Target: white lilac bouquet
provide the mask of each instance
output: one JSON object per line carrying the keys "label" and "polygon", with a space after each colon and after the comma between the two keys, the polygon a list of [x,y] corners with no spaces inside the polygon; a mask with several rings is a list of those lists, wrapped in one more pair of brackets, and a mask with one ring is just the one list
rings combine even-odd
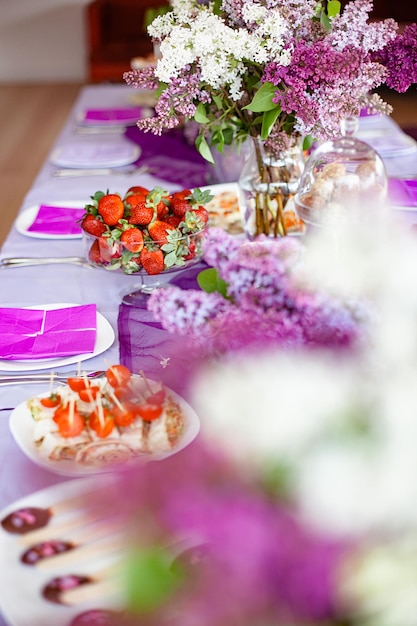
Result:
{"label": "white lilac bouquet", "polygon": [[268,139],[272,145],[286,149],[289,135],[319,139],[327,139],[339,134],[341,120],[366,108],[372,112],[390,112],[390,108],[373,90],[384,83],[402,92],[417,80],[417,25],[411,25],[400,36],[395,20],[370,21],[373,6],[371,0],[350,0],[341,11],[341,2],[335,0],[171,0],[172,10],[157,17],[148,28],[148,33],[159,47],[161,56],[154,66],[128,72],[123,76],[128,84],[157,91],[158,99],[154,117],[139,120],[139,129],[159,134],[191,119],[198,125],[197,147],[204,158],[213,161],[210,144],[223,152],[224,145],[241,142],[251,135]]}

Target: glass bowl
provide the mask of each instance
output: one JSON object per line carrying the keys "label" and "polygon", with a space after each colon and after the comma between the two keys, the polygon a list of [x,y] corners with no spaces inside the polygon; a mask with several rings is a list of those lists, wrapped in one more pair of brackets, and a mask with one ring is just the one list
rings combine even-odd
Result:
{"label": "glass bowl", "polygon": [[143,246],[140,250],[133,252],[129,249],[128,245],[110,236],[95,236],[83,231],[84,254],[89,263],[97,268],[132,276],[136,278],[134,289],[146,293],[166,283],[171,279],[173,274],[189,268],[199,262],[202,257],[203,240],[205,236],[206,228],[196,232],[176,237],[175,234],[170,234],[169,241],[155,241],[149,238],[144,239]]}
{"label": "glass bowl", "polygon": [[304,171],[300,179],[295,201],[298,214],[303,221],[316,226],[322,226],[334,224],[348,215],[350,211],[367,207],[378,207],[384,204],[387,191],[387,176],[382,159],[371,146],[353,137],[359,124],[356,118],[345,119],[345,125],[342,129],[343,136],[324,143],[314,150],[306,162]]}

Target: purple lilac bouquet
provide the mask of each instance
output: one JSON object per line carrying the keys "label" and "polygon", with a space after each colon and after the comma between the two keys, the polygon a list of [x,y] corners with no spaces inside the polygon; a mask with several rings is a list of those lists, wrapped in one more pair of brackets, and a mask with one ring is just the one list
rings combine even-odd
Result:
{"label": "purple lilac bouquet", "polygon": [[273,624],[291,626],[336,624],[336,616],[343,611],[337,600],[338,570],[350,547],[348,542],[326,537],[299,522],[294,507],[273,496],[258,475],[243,470],[220,451],[214,449],[200,441],[163,462],[150,463],[121,475],[118,502],[119,513],[127,516],[127,523],[134,521],[134,529],[129,536],[129,553],[125,566],[131,578],[126,587],[127,613],[124,620],[115,621],[113,626],[223,626],[265,626]]}
{"label": "purple lilac bouquet", "polygon": [[416,60],[417,34],[415,24],[400,35],[395,20],[370,21],[373,6],[371,0],[350,0],[342,10],[339,0],[219,0],[211,3],[198,0],[171,0],[172,9],[156,18],[148,28],[148,32],[160,49],[160,56],[155,66],[128,72],[124,75],[126,82],[135,86],[159,91],[154,117],[140,120],[137,125],[143,130],[159,134],[185,121],[196,121],[199,130],[196,142],[197,148],[206,159],[213,161],[210,144],[223,152],[223,146],[244,141],[250,135],[270,140],[271,145],[286,147],[290,136],[328,139],[338,135],[341,121],[346,117],[358,115],[361,109],[390,113],[390,108],[373,90],[384,83],[400,91],[416,80]]}
{"label": "purple lilac bouquet", "polygon": [[303,247],[300,241],[294,238],[285,238],[278,240],[265,239],[257,242],[243,243],[220,229],[210,228],[204,243],[203,258],[211,268],[208,272],[211,284],[213,276],[221,291],[183,290],[175,287],[154,291],[149,298],[148,307],[166,330],[185,337],[203,350],[206,355],[214,355],[242,349],[252,346],[272,345],[289,348],[312,346],[326,348],[352,348],[364,337],[363,312],[357,304],[342,302],[310,286],[303,270],[302,257]]}

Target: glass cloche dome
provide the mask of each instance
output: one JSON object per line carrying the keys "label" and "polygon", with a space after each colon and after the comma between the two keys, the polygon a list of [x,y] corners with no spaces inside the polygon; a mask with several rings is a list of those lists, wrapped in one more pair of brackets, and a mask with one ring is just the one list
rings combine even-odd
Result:
{"label": "glass cloche dome", "polygon": [[374,207],[384,204],[387,190],[387,176],[382,159],[370,145],[355,138],[359,123],[358,118],[350,117],[343,121],[341,129],[342,136],[322,144],[314,150],[306,162],[304,171],[301,177],[295,199],[298,214],[302,220],[309,224],[320,226],[333,224],[349,214],[349,210],[366,208],[366,205]]}

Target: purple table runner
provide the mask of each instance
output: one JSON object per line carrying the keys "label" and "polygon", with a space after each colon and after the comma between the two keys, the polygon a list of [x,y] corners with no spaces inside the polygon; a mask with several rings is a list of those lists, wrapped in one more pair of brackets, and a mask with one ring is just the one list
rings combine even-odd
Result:
{"label": "purple table runner", "polygon": [[150,132],[146,133],[140,130],[135,125],[126,129],[125,134],[127,138],[141,147],[141,155],[137,162],[137,166],[148,165],[151,173],[158,177],[186,188],[198,187],[210,184],[213,174],[213,166],[202,158],[194,146],[187,142],[182,129],[174,129],[160,136],[156,136]]}
{"label": "purple table runner", "polygon": [[[169,387],[183,395],[187,395],[187,381],[198,355],[186,338],[169,333],[154,319],[152,313],[147,310],[147,295],[142,295],[133,307],[123,303],[119,306],[118,323],[119,349],[120,362],[133,372],[138,374],[142,369],[149,378],[162,381]],[[202,262],[192,268],[181,273],[177,278],[173,279],[171,283],[184,289],[197,288],[196,275],[207,266]]]}

